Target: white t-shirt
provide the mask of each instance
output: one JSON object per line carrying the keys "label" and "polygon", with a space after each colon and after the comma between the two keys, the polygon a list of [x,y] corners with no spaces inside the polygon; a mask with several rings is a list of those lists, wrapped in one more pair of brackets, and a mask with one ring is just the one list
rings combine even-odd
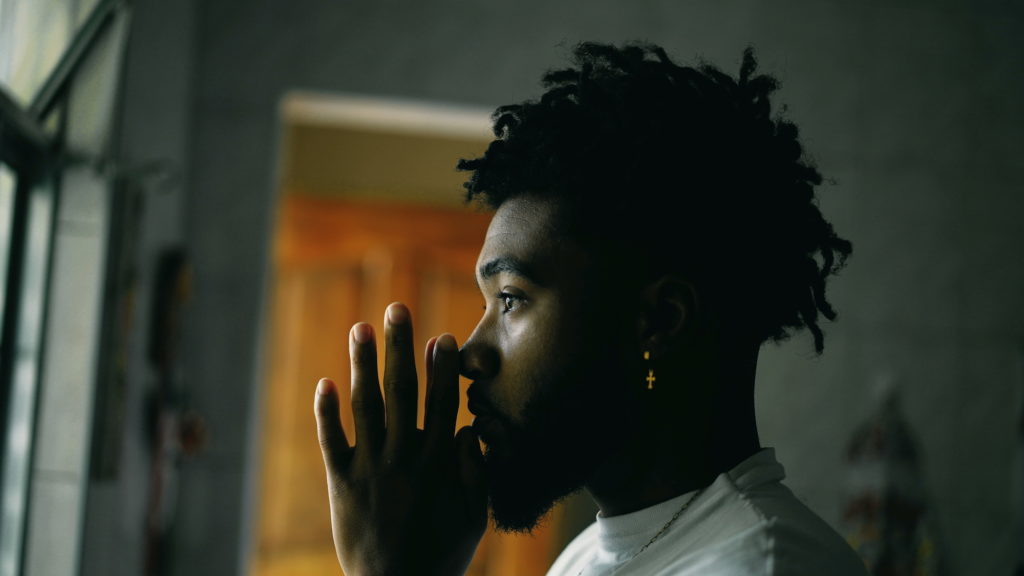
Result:
{"label": "white t-shirt", "polygon": [[867,572],[861,559],[831,527],[802,503],[780,482],[785,476],[783,466],[776,461],[773,448],[765,448],[722,475],[700,494],[663,534],[641,553],[637,554],[696,492],[691,492],[639,511],[606,518],[599,513],[595,522],[572,541],[549,570],[548,576],[582,576],[627,575],[664,576],[696,575],[707,576],[781,576],[802,575],[865,576]]}

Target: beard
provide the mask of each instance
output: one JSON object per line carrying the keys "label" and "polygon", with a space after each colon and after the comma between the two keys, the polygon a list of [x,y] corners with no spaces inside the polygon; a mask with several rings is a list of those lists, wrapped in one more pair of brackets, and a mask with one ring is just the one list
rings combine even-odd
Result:
{"label": "beard", "polygon": [[494,443],[486,442],[484,455],[487,472],[490,508],[495,528],[501,532],[530,533],[539,525],[550,510],[559,502],[582,489],[615,446],[621,428],[612,422],[622,423],[623,415],[634,413],[621,390],[617,393],[608,383],[618,381],[606,370],[603,374],[573,375],[565,374],[547,379],[537,388],[542,392],[525,406],[521,424],[515,425],[501,418],[503,433],[492,438]]}
{"label": "beard", "polygon": [[498,532],[530,533],[538,526],[554,505],[570,495],[580,490],[591,475],[596,465],[582,458],[555,458],[552,450],[539,448],[539,442],[518,442],[516,447],[487,445],[484,455],[488,477],[489,501],[493,523]]}

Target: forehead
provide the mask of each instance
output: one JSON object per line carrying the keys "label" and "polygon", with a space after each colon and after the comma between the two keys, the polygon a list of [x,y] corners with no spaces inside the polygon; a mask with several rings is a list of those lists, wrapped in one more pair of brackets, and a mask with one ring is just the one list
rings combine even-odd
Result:
{"label": "forehead", "polygon": [[505,242],[515,237],[533,237],[543,234],[550,235],[558,231],[555,220],[555,205],[553,201],[540,199],[533,197],[516,197],[508,200],[501,205],[492,219],[487,232],[487,241]]}
{"label": "forehead", "polygon": [[556,205],[553,201],[527,196],[509,199],[500,206],[490,223],[485,240],[478,259],[478,269],[493,261],[505,258],[514,258],[535,268],[551,267],[559,258],[564,256],[569,244],[558,226]]}

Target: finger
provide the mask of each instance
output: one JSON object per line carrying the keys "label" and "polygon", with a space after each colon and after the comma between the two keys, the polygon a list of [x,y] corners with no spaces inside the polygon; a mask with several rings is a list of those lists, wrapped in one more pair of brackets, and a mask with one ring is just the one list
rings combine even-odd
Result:
{"label": "finger", "polygon": [[326,469],[329,475],[337,475],[342,472],[344,462],[350,449],[344,430],[341,423],[336,385],[329,379],[324,378],[319,381],[317,386],[314,403],[314,411],[316,420],[318,437]]}
{"label": "finger", "polygon": [[356,453],[374,456],[379,453],[384,434],[384,406],[380,390],[377,369],[377,355],[373,329],[368,323],[357,323],[350,333],[350,349],[352,382],[351,400],[356,434]]}
{"label": "finger", "polygon": [[444,334],[438,338],[434,350],[431,374],[432,387],[431,394],[425,409],[425,431],[428,450],[444,450],[450,446],[454,440],[454,434],[459,402],[459,360],[457,343],[452,335]]}
{"label": "finger", "polygon": [[481,451],[478,436],[468,425],[458,431],[455,438],[458,457],[458,469],[459,477],[464,494],[467,515],[476,525],[481,534],[486,527],[488,494],[485,461]]}
{"label": "finger", "polygon": [[[431,397],[433,385],[433,360],[434,350],[437,339],[436,337],[432,337],[427,342],[425,350],[424,363],[426,375],[426,382],[425,405],[429,406],[431,401]],[[425,415],[425,424],[426,422],[426,413]]]}
{"label": "finger", "polygon": [[392,458],[410,445],[412,437],[416,430],[417,402],[417,381],[413,343],[412,321],[408,310],[402,303],[394,303],[387,308],[385,328],[386,351],[384,381],[384,387],[387,422],[387,428],[384,450],[387,458]]}

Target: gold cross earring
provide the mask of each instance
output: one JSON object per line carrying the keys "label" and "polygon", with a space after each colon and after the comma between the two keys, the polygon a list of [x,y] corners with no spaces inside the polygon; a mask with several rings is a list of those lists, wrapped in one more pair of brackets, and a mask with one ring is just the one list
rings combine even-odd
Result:
{"label": "gold cross earring", "polygon": [[[655,379],[653,368],[649,367],[648,370],[648,375],[646,379],[647,383],[647,389],[652,390],[654,386]],[[650,351],[644,351],[644,360],[650,361]]]}

